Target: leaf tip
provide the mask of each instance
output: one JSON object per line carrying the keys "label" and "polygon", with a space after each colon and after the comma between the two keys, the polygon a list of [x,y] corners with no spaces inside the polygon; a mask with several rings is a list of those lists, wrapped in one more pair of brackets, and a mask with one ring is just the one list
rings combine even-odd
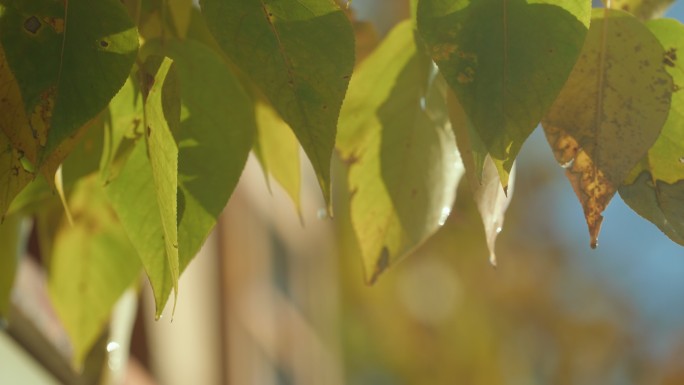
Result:
{"label": "leaf tip", "polygon": [[367,284],[370,286],[374,285],[381,274],[386,270],[389,265],[389,249],[384,245],[377,260],[375,268],[372,274],[368,280],[367,279]]}

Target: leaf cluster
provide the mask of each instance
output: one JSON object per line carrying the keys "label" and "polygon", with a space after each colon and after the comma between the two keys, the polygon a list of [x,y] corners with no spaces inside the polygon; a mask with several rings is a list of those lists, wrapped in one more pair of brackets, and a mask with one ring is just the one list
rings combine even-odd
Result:
{"label": "leaf cluster", "polygon": [[604,210],[615,193],[677,243],[684,244],[684,98],[679,90],[684,81],[684,66],[677,57],[684,47],[684,25],[667,19],[644,21],[669,1],[616,1],[611,6],[592,10],[590,0],[413,0],[411,19],[397,24],[381,42],[333,0],[230,1],[202,0],[197,10],[190,0],[101,0],[95,3],[84,0],[0,0],[0,213],[3,218],[0,236],[8,245],[0,256],[0,316],[6,315],[13,272],[27,218],[34,218],[42,252],[49,260],[49,288],[55,307],[75,345],[75,363],[80,363],[110,315],[112,305],[143,269],[151,282],[159,317],[171,293],[177,293],[179,277],[207,238],[235,187],[251,150],[265,171],[283,186],[300,210],[300,146],[313,167],[329,212],[334,213],[331,197],[331,159],[337,155],[347,166],[350,214],[369,283],[436,232],[449,216],[459,183],[465,174],[481,214],[493,263],[495,241],[514,188],[515,160],[529,134],[541,123],[549,143],[582,205],[589,229],[592,247],[596,247]]}

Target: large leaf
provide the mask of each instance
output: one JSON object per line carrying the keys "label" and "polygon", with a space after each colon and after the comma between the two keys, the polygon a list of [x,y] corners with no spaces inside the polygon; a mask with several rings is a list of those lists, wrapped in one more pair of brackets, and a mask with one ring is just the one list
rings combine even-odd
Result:
{"label": "large leaf", "polygon": [[604,210],[622,182],[655,142],[668,115],[672,90],[672,79],[665,70],[663,62],[664,52],[659,42],[647,28],[630,14],[618,10],[600,9],[594,12],[591,27],[581,56],[564,88],[543,122],[544,130],[557,160],[563,166],[576,194],[582,205],[589,229],[591,246],[596,247]]}
{"label": "large leaf", "polygon": [[[147,148],[155,186],[156,199],[160,214],[164,236],[164,241],[173,288],[177,298],[179,271],[177,203],[178,181],[178,149],[165,115],[162,100],[162,88],[169,72],[172,62],[169,58],[164,58],[154,78],[154,82],[149,92],[145,105],[145,133]],[[172,120],[179,117],[175,116],[168,116]]]}
{"label": "large leaf", "polygon": [[547,111],[563,86],[581,49],[588,26],[590,2],[585,0],[554,1],[548,0],[423,0],[418,3],[418,28],[440,70],[455,93],[489,154],[497,166],[504,189],[508,183],[508,174],[523,143]]}
{"label": "large leaf", "polygon": [[354,64],[354,33],[346,16],[332,0],[250,0],[240,1],[202,0],[200,4],[207,23],[222,48],[241,70],[245,72],[269,99],[277,111],[292,128],[314,167],[326,201],[330,199],[330,161],[335,141],[337,121],[340,109]]}
{"label": "large leaf", "polygon": [[72,226],[63,218],[55,235],[50,261],[48,285],[49,293],[56,311],[70,337],[74,351],[74,362],[79,365],[101,333],[109,318],[113,306],[128,287],[134,283],[140,272],[140,263],[135,251],[115,214],[111,209],[97,177],[94,176],[81,180],[68,201],[75,222]]}
{"label": "large leaf", "polygon": [[301,178],[299,152],[300,148],[296,138],[287,125],[269,105],[259,102],[256,106],[257,135],[255,143],[255,153],[266,174],[270,174],[283,188],[291,198],[297,211],[301,215],[301,204],[300,200]]}
{"label": "large leaf", "polygon": [[0,42],[6,55],[7,62],[20,91],[21,100],[12,102],[11,110],[4,103],[2,114],[8,114],[16,119],[13,125],[3,125],[3,129],[15,147],[23,151],[34,164],[60,163],[61,159],[49,159],[62,143],[78,132],[81,127],[100,112],[123,84],[135,59],[138,43],[136,30],[120,2],[116,0],[103,0],[95,3],[85,0],[71,0],[67,2],[41,0],[37,1],[5,1],[0,7]]}
{"label": "large leaf", "polygon": [[367,281],[374,282],[382,271],[420,244],[443,224],[449,214],[455,195],[455,189],[463,171],[448,120],[444,95],[447,86],[437,74],[429,58],[417,50],[411,22],[406,21],[395,27],[381,45],[361,65],[351,82],[349,92],[342,109],[337,146],[345,162],[349,164],[349,186],[351,193],[351,219],[360,245]]}
{"label": "large leaf", "polygon": [[649,21],[647,25],[660,41],[666,51],[665,68],[672,77],[677,91],[673,93],[670,112],[661,133],[656,142],[633,170],[619,190],[621,196],[629,206],[642,216],[655,224],[674,241],[684,245],[684,93],[681,89],[684,84],[684,63],[677,58],[677,52],[684,52],[684,27],[680,22],[669,19]]}
{"label": "large leaf", "polygon": [[643,20],[649,19],[660,16],[665,13],[666,10],[675,0],[612,0],[611,7],[615,9],[620,9],[629,12]]}
{"label": "large leaf", "polygon": [[[151,52],[163,50],[175,63],[164,87],[170,97],[180,98],[180,108],[174,110],[165,108],[164,112],[167,122],[180,122],[179,126],[170,125],[178,147],[178,238],[179,268],[181,273],[203,244],[236,185],[252,145],[256,124],[251,100],[219,56],[204,45],[188,40],[182,42],[170,40],[163,45],[151,41],[145,50]],[[161,217],[155,212],[156,202],[151,166],[143,143],[138,142],[118,175],[108,186],[108,194],[140,255],[153,287],[157,306],[156,313],[160,316],[172,287],[169,267],[165,255]],[[179,114],[178,119],[169,114]]]}

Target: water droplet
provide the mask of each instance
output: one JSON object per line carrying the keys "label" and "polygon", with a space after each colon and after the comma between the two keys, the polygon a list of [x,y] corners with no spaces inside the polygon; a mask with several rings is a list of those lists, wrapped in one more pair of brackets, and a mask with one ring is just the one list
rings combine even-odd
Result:
{"label": "water droplet", "polygon": [[106,346],[106,349],[108,353],[111,353],[119,349],[120,348],[120,344],[112,341],[113,342],[109,342]]}
{"label": "water droplet", "polygon": [[573,158],[567,162],[560,165],[562,168],[567,169],[571,167],[574,163],[575,159]]}
{"label": "water droplet", "polygon": [[327,209],[323,208],[319,208],[317,211],[317,217],[319,220],[323,220],[328,218],[328,214]]}
{"label": "water droplet", "polygon": [[155,321],[160,321],[162,319],[162,315],[156,315],[155,317]]}
{"label": "water droplet", "polygon": [[420,99],[420,107],[422,111],[425,111],[426,109],[426,100],[425,96],[422,96]]}
{"label": "water droplet", "polygon": [[497,234],[498,234],[502,232],[502,227],[500,226],[498,226],[495,230]]}
{"label": "water droplet", "polygon": [[445,207],[442,208],[438,222],[439,226],[443,226],[446,222],[447,219],[450,214],[451,210],[450,208],[445,206]]}

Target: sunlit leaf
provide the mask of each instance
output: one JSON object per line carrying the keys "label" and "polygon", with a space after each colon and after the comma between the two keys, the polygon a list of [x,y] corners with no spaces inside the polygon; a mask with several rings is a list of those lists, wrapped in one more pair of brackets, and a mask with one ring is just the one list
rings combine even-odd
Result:
{"label": "sunlit leaf", "polygon": [[684,64],[677,56],[677,52],[684,52],[684,27],[680,22],[669,19],[649,21],[647,25],[659,40],[665,49],[664,67],[673,78],[676,91],[672,95],[671,108],[666,122],[658,139],[639,163],[631,172],[624,185],[619,188],[620,195],[630,207],[642,216],[655,224],[674,241],[684,245],[684,93],[681,89],[684,84]]}
{"label": "sunlit leaf", "polygon": [[4,50],[9,67],[20,90],[21,100],[12,102],[11,110],[2,105],[2,114],[9,114],[17,119],[14,124],[7,126],[3,125],[3,129],[15,147],[23,151],[31,162],[41,165],[67,140],[103,109],[123,84],[135,59],[138,43],[135,27],[120,2],[116,0],[105,0],[92,3],[86,0],[71,0],[67,2],[41,0],[29,2],[4,2],[0,9],[0,43]]}
{"label": "sunlit leaf", "polygon": [[664,52],[658,41],[648,29],[634,17],[622,11],[599,9],[594,12],[590,30],[580,58],[564,88],[543,122],[544,130],[557,160],[566,170],[566,175],[583,207],[590,234],[592,248],[596,247],[604,210],[622,182],[657,139],[669,111],[672,88],[672,79],[665,70],[663,62]]}
{"label": "sunlit leaf", "polygon": [[611,8],[618,9],[629,12],[641,19],[645,20],[657,17],[662,16],[670,5],[675,1],[673,0],[611,0]]}
{"label": "sunlit leaf", "polygon": [[97,177],[93,175],[81,181],[69,199],[69,206],[74,216],[74,222],[72,226],[63,218],[56,232],[50,257],[50,268],[48,282],[49,293],[56,311],[70,338],[74,351],[74,362],[79,365],[102,331],[108,320],[113,306],[126,289],[135,281],[140,272],[140,263],[135,251],[115,214],[111,209]]}
{"label": "sunlit leaf", "polygon": [[536,126],[555,99],[566,80],[581,49],[588,26],[590,2],[585,0],[560,1],[490,0],[423,0],[418,3],[418,28],[434,60],[458,98],[493,161],[497,165],[503,187],[508,185],[508,174],[523,143]]}
{"label": "sunlit leaf", "polygon": [[257,135],[255,143],[255,152],[266,174],[270,174],[283,188],[291,198],[298,213],[300,213],[301,207],[300,197],[301,181],[299,151],[299,143],[287,124],[283,121],[271,107],[264,103],[257,103],[256,107],[257,129]]}
{"label": "sunlit leaf", "polygon": [[329,0],[240,1],[202,0],[200,4],[207,23],[219,44],[240,69],[245,72],[269,99],[277,111],[292,128],[309,158],[316,173],[326,201],[330,199],[330,160],[334,146],[337,122],[340,109],[354,64],[354,34],[348,19],[335,3]]}
{"label": "sunlit leaf", "polygon": [[429,58],[423,55],[417,50],[411,22],[407,20],[396,27],[379,47],[361,65],[353,77],[348,94],[342,109],[337,145],[343,159],[349,166],[349,188],[351,192],[351,219],[360,245],[367,281],[374,282],[382,271],[420,244],[443,224],[450,212],[455,195],[455,189],[463,171],[448,120],[445,102],[446,84],[437,74]]}
{"label": "sunlit leaf", "polygon": [[[164,51],[174,62],[173,70],[164,85],[165,97],[180,99],[180,109],[167,109],[168,103],[164,103],[164,113],[178,147],[178,183],[177,200],[179,269],[181,273],[203,244],[228,200],[239,178],[252,145],[256,125],[252,101],[218,55],[203,45],[190,40],[180,41],[170,40],[163,43],[150,41],[143,50],[149,53]],[[155,294],[157,316],[161,314],[172,288],[170,270],[165,256],[163,234],[160,215],[151,211],[156,204],[151,167],[144,144],[138,142],[125,163],[118,177],[111,182],[107,190],[113,204],[141,257]]]}
{"label": "sunlit leaf", "polygon": [[[145,133],[147,148],[155,186],[156,199],[160,214],[164,236],[164,241],[173,287],[177,297],[179,273],[177,202],[178,180],[178,148],[169,127],[171,123],[167,123],[162,102],[162,87],[173,62],[168,58],[164,58],[154,78],[154,82],[145,101]],[[175,102],[180,103],[177,97]],[[169,119],[175,118],[169,115]]]}

